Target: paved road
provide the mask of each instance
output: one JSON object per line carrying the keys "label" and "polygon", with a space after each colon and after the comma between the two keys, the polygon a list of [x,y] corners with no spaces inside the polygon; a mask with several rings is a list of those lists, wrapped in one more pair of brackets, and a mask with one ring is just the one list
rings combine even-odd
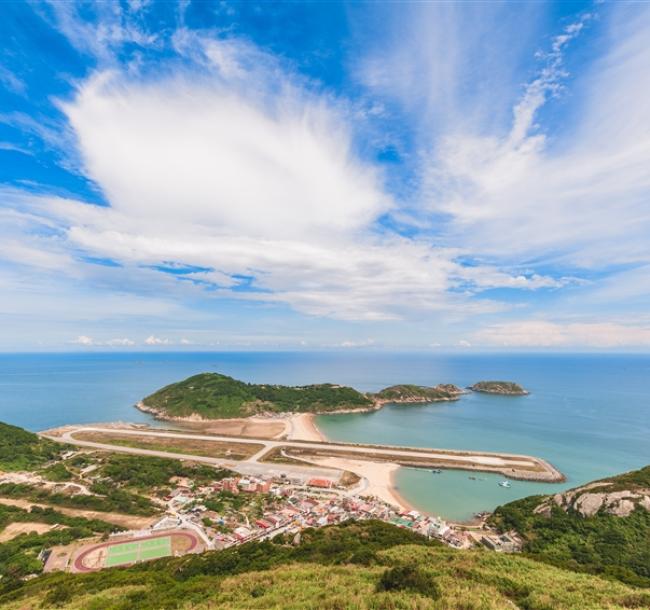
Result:
{"label": "paved road", "polygon": [[[45,438],[74,445],[107,451],[166,458],[187,460],[230,469],[244,475],[258,476],[263,474],[279,477],[283,475],[302,480],[314,477],[322,477],[336,479],[341,475],[341,471],[317,466],[307,466],[288,464],[261,463],[256,461],[240,461],[187,454],[121,446],[112,444],[80,440],[73,437],[74,433],[86,431],[130,433],[135,431],[111,428],[85,427],[80,427],[69,431],[60,436],[50,436],[46,434],[40,434]],[[225,437],[200,436],[204,440],[219,440],[224,439],[228,442],[240,442],[239,438]],[[252,457],[259,457],[260,453],[265,453],[269,449],[265,448]],[[173,436],[170,434],[162,434],[154,433],[158,436]],[[250,439],[240,439],[247,443]],[[256,440],[253,444],[258,444],[261,442]]]}
{"label": "paved road", "polygon": [[[106,428],[91,426],[79,426],[63,433],[58,439],[73,444],[114,451],[123,451],[129,453],[186,459],[239,469],[244,465],[258,472],[257,467],[262,467],[264,472],[268,472],[276,465],[267,463],[259,465],[258,461],[266,452],[278,447],[323,450],[335,452],[342,451],[348,454],[361,454],[360,458],[372,459],[373,455],[385,458],[400,459],[406,461],[410,458],[422,458],[434,460],[444,467],[445,461],[457,464],[466,464],[470,470],[485,467],[489,469],[501,468],[506,469],[519,468],[526,469],[532,467],[546,471],[550,475],[554,475],[558,472],[544,461],[531,456],[464,451],[459,452],[430,449],[408,449],[375,445],[362,447],[343,443],[258,439],[237,437],[161,431]],[[264,448],[246,460],[236,462],[215,458],[119,446],[88,441],[77,440],[73,435],[84,431],[139,436],[164,437],[170,438],[244,444],[264,445]],[[304,474],[305,470],[314,471],[312,467],[293,465],[289,468],[284,464],[278,466],[283,472],[294,469]]]}

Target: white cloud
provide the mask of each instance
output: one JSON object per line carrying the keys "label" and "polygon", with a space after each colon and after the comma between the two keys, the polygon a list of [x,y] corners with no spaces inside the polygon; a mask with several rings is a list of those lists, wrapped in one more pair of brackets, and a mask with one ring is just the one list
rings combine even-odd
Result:
{"label": "white cloud", "polygon": [[370,347],[375,343],[374,339],[369,338],[364,340],[346,340],[341,342],[337,347],[348,348],[355,348]]}
{"label": "white cloud", "polygon": [[[100,69],[59,106],[69,121],[66,131],[19,113],[0,117],[51,144],[78,144],[74,162],[100,187],[110,206],[97,206],[64,198],[23,196],[19,203],[5,197],[0,215],[1,257],[13,271],[0,270],[3,298],[0,313],[36,315],[50,293],[53,316],[100,320],[104,315],[185,319],[191,306],[207,311],[216,299],[238,299],[242,311],[251,303],[286,305],[301,313],[346,320],[378,321],[470,318],[471,327],[451,336],[446,328],[433,331],[447,345],[463,345],[479,314],[506,312],[519,306],[472,297],[491,288],[558,291],[583,285],[580,269],[613,263],[635,263],[641,271],[625,271],[609,280],[591,279],[590,294],[615,300],[620,280],[636,298],[648,293],[641,285],[650,263],[648,201],[650,186],[650,116],[641,75],[649,72],[650,56],[645,39],[650,11],[640,10],[637,20],[615,21],[604,55],[589,72],[578,74],[571,87],[586,100],[570,127],[550,138],[538,121],[564,80],[563,58],[573,38],[584,35],[581,19],[550,41],[537,75],[522,89],[513,76],[540,7],[527,5],[528,17],[514,40],[499,35],[497,45],[486,44],[487,35],[502,22],[503,8],[483,7],[465,23],[466,12],[454,5],[424,8],[440,18],[427,20],[411,6],[404,9],[417,22],[413,36],[397,35],[397,57],[380,51],[365,60],[360,72],[365,83],[384,96],[358,110],[351,102],[328,95],[274,57],[250,43],[214,32],[197,34],[182,28],[172,38],[174,50],[195,67],[182,69],[176,61],[151,75],[133,65],[117,67],[115,50],[125,43],[158,44],[124,19],[124,7],[107,16],[102,27],[83,25],[75,8],[53,8],[59,28],[80,49],[97,57]],[[423,119],[415,139],[423,183],[416,204],[398,202],[388,194],[381,171],[358,153],[356,122],[391,119],[391,87],[395,98]],[[485,341],[544,341],[575,341],[582,331],[560,324],[560,329],[493,325],[481,334]],[[147,338],[146,345],[173,345],[190,327],[151,326],[176,339]],[[402,225],[412,223],[421,237],[401,237],[381,221],[387,212]],[[473,33],[466,52],[456,38],[466,28]],[[121,268],[88,263],[87,258],[110,259]],[[624,326],[599,330],[602,337],[624,333]],[[130,345],[129,340],[116,338],[100,344]],[[520,18],[509,10],[508,28]],[[56,289],[67,281],[67,299]]]}
{"label": "white cloud", "polygon": [[[211,40],[208,47],[191,39],[187,44],[201,54],[223,43],[226,55],[239,66],[226,69],[218,62],[215,82],[187,74],[155,80],[135,79],[124,73],[102,72],[81,85],[77,97],[62,106],[74,128],[87,174],[97,181],[110,201],[110,208],[55,198],[43,198],[21,205],[65,234],[68,250],[97,257],[106,257],[124,264],[128,272],[143,265],[194,266],[205,269],[184,274],[180,279],[196,281],[210,290],[206,295],[288,304],[302,313],[345,319],[388,320],[404,317],[406,311],[439,311],[451,308],[458,314],[491,311],[502,307],[492,302],[468,303],[465,295],[498,285],[532,289],[562,286],[563,281],[535,274],[513,274],[485,264],[470,269],[454,261],[460,250],[432,246],[429,241],[405,238],[376,231],[375,221],[394,205],[384,191],[380,174],[354,154],[353,136],[343,103],[316,96],[289,73],[281,72],[277,61],[246,45]],[[259,71],[273,65],[273,83]],[[463,287],[464,293],[448,294],[450,289]]]}
{"label": "white cloud", "polygon": [[567,44],[583,29],[584,19],[575,23],[552,41],[549,63],[526,89],[514,107],[511,127],[505,135],[494,134],[449,133],[435,158],[426,161],[423,197],[433,211],[450,213],[449,239],[461,247],[465,246],[503,263],[514,259],[549,260],[586,268],[612,264],[650,261],[647,235],[650,231],[647,194],[650,190],[650,109],[644,100],[650,92],[646,82],[637,75],[650,72],[650,50],[646,43],[650,20],[650,10],[635,11],[635,19],[609,26],[617,29],[616,39],[610,39],[608,51],[594,63],[593,69],[578,76],[571,86],[586,101],[582,111],[550,142],[536,122],[539,111],[558,90],[564,75],[561,62]]}
{"label": "white cloud", "polygon": [[128,338],[116,338],[105,341],[105,345],[112,346],[131,346],[136,345],[134,341]]}
{"label": "white cloud", "polygon": [[87,173],[101,185],[115,213],[165,222],[203,224],[258,237],[292,237],[309,235],[311,239],[320,239],[320,235],[360,229],[389,208],[389,201],[382,192],[376,171],[353,158],[350,135],[334,110],[318,100],[300,100],[300,92],[289,91],[273,102],[273,108],[264,108],[246,94],[179,77],[146,85],[115,74],[102,73],[84,84],[74,102],[63,106],[77,135]]}
{"label": "white cloud", "polygon": [[20,95],[24,95],[26,91],[26,83],[6,67],[0,64],[0,83],[9,90]]}
{"label": "white cloud", "polygon": [[90,346],[95,345],[94,341],[91,337],[83,335],[80,335],[74,340],[70,342],[73,343],[85,346]]}
{"label": "white cloud", "polygon": [[167,338],[161,338],[151,335],[145,339],[144,343],[149,346],[160,345],[170,345],[171,341]]}
{"label": "white cloud", "polygon": [[569,347],[584,346],[602,348],[629,347],[650,347],[650,326],[630,325],[612,322],[566,323],[558,323],[541,320],[526,321],[499,324],[488,327],[475,334],[476,340],[481,345],[515,347]]}
{"label": "white cloud", "polygon": [[68,343],[81,345],[86,347],[95,346],[124,347],[129,347],[135,345],[134,341],[128,338],[116,338],[105,340],[96,340],[91,337],[85,335],[81,335]]}
{"label": "white cloud", "polygon": [[[97,3],[87,6],[73,2],[59,2],[52,0],[34,6],[34,10],[61,33],[74,48],[91,56],[99,62],[114,62],[116,53],[123,45],[132,44],[147,47],[155,45],[157,41],[157,36],[144,30],[135,19],[130,19],[128,13],[124,11],[119,3]],[[136,14],[146,3],[137,1],[128,8]]]}

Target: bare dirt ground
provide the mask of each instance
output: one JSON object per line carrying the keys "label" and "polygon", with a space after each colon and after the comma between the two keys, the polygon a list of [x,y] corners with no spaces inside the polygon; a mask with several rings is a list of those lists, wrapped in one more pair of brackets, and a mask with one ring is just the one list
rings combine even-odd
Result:
{"label": "bare dirt ground", "polygon": [[275,439],[280,437],[285,434],[288,423],[288,419],[260,418],[255,417],[251,418],[231,419],[214,420],[207,422],[182,422],[181,426],[186,429],[209,434],[235,436],[265,439]]}
{"label": "bare dirt ground", "polygon": [[94,540],[98,542],[100,537],[93,539],[87,539],[83,541],[75,541],[68,545],[55,546],[51,548],[51,552],[43,569],[45,573],[56,571],[64,571],[68,569],[71,564],[73,555],[80,549]]}
{"label": "bare dirt ground", "polygon": [[81,440],[107,444],[113,444],[130,447],[217,458],[240,460],[246,459],[263,449],[263,445],[259,444],[230,442],[206,441],[195,439],[189,439],[168,437],[156,437],[141,435],[124,434],[120,435],[118,431],[112,432],[81,431],[75,433],[74,438]]}
{"label": "bare dirt ground", "polygon": [[92,519],[99,519],[129,529],[144,529],[159,520],[160,516],[147,517],[127,515],[111,512],[104,512],[72,508],[36,503],[27,500],[3,498],[0,498],[0,504],[15,506],[28,510],[33,506],[37,506],[43,508],[50,508],[64,514]]}
{"label": "bare dirt ground", "polygon": [[54,526],[49,524],[36,522],[15,522],[7,525],[0,533],[0,543],[6,542],[22,534],[26,534],[34,532],[40,534],[50,531]]}

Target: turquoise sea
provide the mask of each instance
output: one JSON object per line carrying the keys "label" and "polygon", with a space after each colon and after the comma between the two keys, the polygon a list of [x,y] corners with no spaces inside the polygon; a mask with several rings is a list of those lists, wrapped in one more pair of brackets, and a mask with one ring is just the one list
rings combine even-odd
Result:
{"label": "turquoise sea", "polygon": [[530,396],[517,398],[470,394],[456,402],[417,406],[388,406],[375,413],[320,416],[316,423],[330,439],[432,447],[528,453],[545,458],[567,475],[566,484],[554,485],[514,481],[510,490],[498,486],[499,476],[481,475],[473,482],[463,471],[445,471],[437,476],[426,470],[400,469],[397,480],[400,493],[416,507],[452,519],[467,519],[480,510],[488,510],[506,501],[532,494],[553,492],[601,477],[650,464],[650,355],[578,355],[488,354],[440,355],[422,354],[356,352],[270,353],[0,354],[0,420],[36,431],[61,424],[115,421],[155,421],[132,407],[141,397],[163,385],[201,371],[219,371],[247,381],[300,384],[329,381],[349,385],[365,392],[398,383],[432,385],[447,381],[464,387],[480,379],[505,379],[520,382],[532,392]]}

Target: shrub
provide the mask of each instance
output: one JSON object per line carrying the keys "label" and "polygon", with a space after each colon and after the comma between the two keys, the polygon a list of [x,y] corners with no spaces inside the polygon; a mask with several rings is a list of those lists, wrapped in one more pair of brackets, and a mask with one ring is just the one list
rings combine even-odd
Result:
{"label": "shrub", "polygon": [[441,590],[431,574],[414,565],[399,565],[385,570],[382,575],[377,586],[377,591],[402,591],[406,590],[416,592],[435,600],[440,598]]}

